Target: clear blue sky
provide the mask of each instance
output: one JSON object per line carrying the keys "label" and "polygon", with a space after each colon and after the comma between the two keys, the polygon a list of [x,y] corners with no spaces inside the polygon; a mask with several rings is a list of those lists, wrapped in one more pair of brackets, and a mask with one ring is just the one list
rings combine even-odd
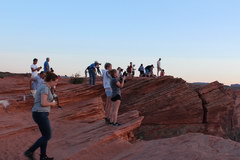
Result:
{"label": "clear blue sky", "polygon": [[82,75],[85,68],[91,63],[96,60],[104,63],[108,61],[112,63],[114,67],[122,66],[124,69],[131,60],[138,66],[141,62],[145,65],[152,64],[156,65],[156,61],[160,56],[163,60],[162,65],[168,75],[172,75],[176,77],[180,77],[190,82],[208,82],[216,80],[226,84],[235,83],[239,83],[240,77],[240,15],[240,0],[84,0],[43,0],[39,1],[27,0],[0,0],[0,71],[21,72],[30,72],[30,67],[33,58],[38,57],[41,67],[46,57],[52,58],[51,65],[57,73],[64,75],[71,75],[78,72]]}

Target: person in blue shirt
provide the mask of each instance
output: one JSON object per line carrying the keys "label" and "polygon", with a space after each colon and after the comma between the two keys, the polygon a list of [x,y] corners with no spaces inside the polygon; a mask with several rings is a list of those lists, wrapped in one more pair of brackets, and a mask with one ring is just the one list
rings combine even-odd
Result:
{"label": "person in blue shirt", "polygon": [[46,73],[51,71],[50,68],[49,64],[50,60],[50,58],[46,58],[46,60],[44,64],[44,72]]}
{"label": "person in blue shirt", "polygon": [[144,77],[144,73],[145,75],[144,70],[145,70],[143,65],[142,63],[138,70],[140,73],[140,77]]}
{"label": "person in blue shirt", "polygon": [[96,83],[96,72],[98,72],[101,76],[100,68],[99,70],[99,65],[102,65],[98,62],[96,60],[94,63],[87,67],[87,69],[89,73],[89,84],[91,85],[95,85]]}
{"label": "person in blue shirt", "polygon": [[38,88],[44,83],[44,79],[46,75],[45,74],[43,71],[41,72],[36,76],[33,78],[31,78],[30,83],[30,89],[34,98],[35,98],[35,95]]}

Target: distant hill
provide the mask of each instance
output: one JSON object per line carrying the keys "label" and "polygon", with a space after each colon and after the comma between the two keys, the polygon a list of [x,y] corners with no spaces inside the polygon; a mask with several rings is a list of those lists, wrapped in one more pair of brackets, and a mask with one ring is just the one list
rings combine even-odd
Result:
{"label": "distant hill", "polygon": [[231,87],[232,89],[239,90],[240,88],[240,84],[232,84]]}
{"label": "distant hill", "polygon": [[0,78],[2,78],[12,76],[26,76],[24,77],[29,76],[32,74],[28,73],[16,73],[4,72],[0,72]]}

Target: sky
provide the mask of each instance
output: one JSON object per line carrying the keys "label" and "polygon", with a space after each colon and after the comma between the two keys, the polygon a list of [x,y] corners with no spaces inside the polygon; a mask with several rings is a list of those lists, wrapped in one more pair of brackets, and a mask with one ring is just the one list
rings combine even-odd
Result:
{"label": "sky", "polygon": [[240,83],[240,19],[240,0],[187,0],[43,0],[39,1],[27,0],[0,0],[0,71],[6,71],[20,73],[30,72],[30,66],[34,57],[39,59],[39,66],[42,66],[47,56],[51,58],[50,66],[54,68],[55,72],[62,75],[71,75],[79,72],[83,77],[85,68],[96,60],[102,63],[111,62],[114,68],[120,67],[126,68],[129,62],[133,62],[138,67],[142,62],[145,66],[152,64],[156,65],[158,58],[162,58],[162,68],[164,68],[167,75],[182,78],[189,82],[211,82],[217,80],[222,83],[229,84]]}

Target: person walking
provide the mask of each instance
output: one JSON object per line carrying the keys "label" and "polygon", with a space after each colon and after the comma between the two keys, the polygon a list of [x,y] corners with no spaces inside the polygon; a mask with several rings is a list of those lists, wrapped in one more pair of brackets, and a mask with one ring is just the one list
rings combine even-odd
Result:
{"label": "person walking", "polygon": [[33,119],[38,126],[40,131],[42,135],[24,154],[29,160],[34,160],[34,153],[39,147],[40,149],[40,160],[52,160],[55,158],[49,158],[46,153],[48,142],[51,138],[51,129],[50,122],[48,118],[51,108],[52,107],[57,105],[57,103],[53,100],[53,96],[50,89],[58,84],[58,76],[55,74],[50,72],[46,74],[45,83],[40,86],[37,90],[33,108],[32,109],[32,115]]}

